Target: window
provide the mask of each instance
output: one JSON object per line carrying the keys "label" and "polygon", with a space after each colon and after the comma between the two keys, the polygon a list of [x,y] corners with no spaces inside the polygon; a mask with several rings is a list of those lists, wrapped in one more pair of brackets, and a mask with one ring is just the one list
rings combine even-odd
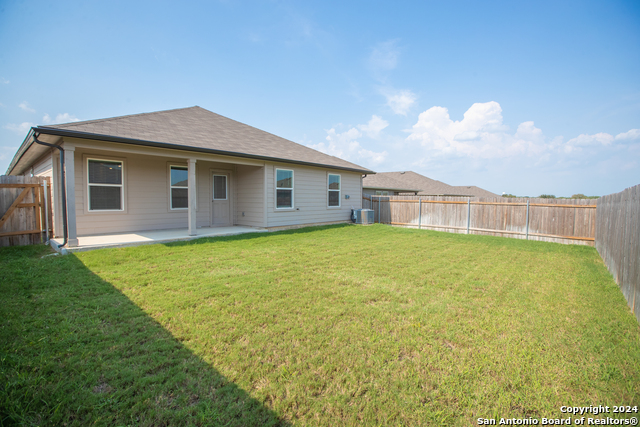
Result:
{"label": "window", "polygon": [[171,209],[188,209],[188,167],[170,166],[170,203]]}
{"label": "window", "polygon": [[227,200],[227,175],[213,175],[213,200]]}
{"label": "window", "polygon": [[123,210],[123,181],[122,177],[123,169],[123,163],[120,161],[113,161],[92,159],[88,159],[88,165],[87,169],[88,177],[88,196],[89,211],[119,211]]}
{"label": "window", "polygon": [[279,209],[293,208],[293,170],[276,169],[276,208]]}
{"label": "window", "polygon": [[341,175],[335,174],[328,174],[328,207],[340,207],[341,199]]}

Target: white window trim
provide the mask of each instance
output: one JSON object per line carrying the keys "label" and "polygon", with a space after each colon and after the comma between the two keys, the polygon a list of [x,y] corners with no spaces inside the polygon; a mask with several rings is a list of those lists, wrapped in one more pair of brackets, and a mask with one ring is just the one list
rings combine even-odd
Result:
{"label": "white window trim", "polygon": [[[327,173],[327,193],[326,197],[327,203],[327,208],[330,209],[337,209],[341,208],[342,183],[341,174],[331,173]],[[329,179],[331,175],[340,177],[339,178],[339,189],[337,190],[329,189]],[[330,206],[329,203],[329,193],[332,192],[338,192],[338,205],[336,206]]]}
{"label": "white window trim", "polygon": [[[295,173],[293,169],[275,168],[274,184],[275,186],[275,195],[274,206],[277,211],[290,211],[295,209]],[[291,172],[292,176],[292,187],[288,188],[278,187],[277,181],[277,177],[278,171],[286,171]],[[277,194],[278,190],[291,190],[291,207],[278,207]]]}
{"label": "white window trim", "polygon": [[169,211],[188,211],[188,206],[183,208],[173,208],[172,197],[172,188],[183,188],[188,190],[188,182],[186,186],[172,186],[171,181],[171,169],[174,168],[186,169],[188,174],[188,166],[179,164],[169,164],[168,170],[169,174],[168,173],[169,199]]}
{"label": "white window trim", "polygon": [[[212,175],[213,177],[212,181],[213,179],[212,185],[213,183],[212,194],[212,200],[217,201],[224,201],[229,199],[229,179],[228,175],[224,174],[217,173],[213,173]],[[217,176],[221,176],[225,178],[225,198],[215,198],[215,177]]]}
{"label": "white window trim", "polygon": [[[125,195],[124,191],[125,175],[125,165],[123,160],[119,160],[95,157],[86,157],[86,161],[87,201],[87,211],[92,213],[113,212],[125,212]],[[89,178],[89,162],[92,161],[102,161],[116,163],[121,163],[121,184],[91,184]],[[90,188],[91,186],[120,187],[121,191],[121,209],[91,209],[91,193]]]}

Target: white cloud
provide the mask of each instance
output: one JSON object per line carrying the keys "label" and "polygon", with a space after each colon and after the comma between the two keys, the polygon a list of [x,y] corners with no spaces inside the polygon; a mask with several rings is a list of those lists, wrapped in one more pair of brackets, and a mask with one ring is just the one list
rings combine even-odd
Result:
{"label": "white cloud", "polygon": [[69,114],[70,113],[62,113],[64,114],[59,114],[53,119],[48,115],[50,114],[45,114],[43,118],[43,122],[46,124],[55,124],[75,122],[79,121],[79,119],[74,116]]}
{"label": "white cloud", "polygon": [[370,138],[377,138],[380,132],[388,126],[388,122],[377,115],[373,115],[370,121],[365,125],[359,125],[358,128],[367,134]]}
{"label": "white cloud", "polygon": [[31,127],[36,125],[33,123],[28,122],[24,122],[20,124],[8,124],[4,126],[4,128],[15,132],[19,134],[24,135],[29,131]]}
{"label": "white cloud", "polygon": [[594,135],[582,134],[575,138],[570,139],[567,143],[568,145],[576,147],[585,146],[604,145],[606,146],[611,145],[615,138],[611,135],[606,133],[599,133]]}
{"label": "white cloud", "polygon": [[4,79],[6,78],[0,77],[0,84],[9,84],[10,82],[11,81]]}
{"label": "white cloud", "polygon": [[384,162],[388,155],[387,151],[377,152],[363,148],[357,140],[363,136],[358,127],[361,128],[383,129],[387,124],[382,127],[378,120],[383,120],[374,115],[367,125],[361,125],[357,127],[352,127],[346,131],[341,133],[337,132],[335,128],[327,130],[326,143],[312,144],[308,145],[309,147],[333,156],[349,161],[368,165],[368,167],[374,167]]}
{"label": "white cloud", "polygon": [[385,96],[387,100],[387,104],[392,110],[395,114],[402,115],[406,115],[415,102],[417,97],[414,93],[409,90],[392,90],[384,89],[380,92]]}
{"label": "white cloud", "polygon": [[549,138],[531,121],[521,122],[514,133],[504,124],[500,105],[496,102],[475,103],[466,111],[462,120],[456,121],[452,120],[446,107],[435,106],[421,113],[399,151],[403,153],[411,153],[411,166],[426,170],[433,170],[441,165],[448,165],[444,173],[458,172],[473,165],[486,173],[517,165],[514,170],[539,167],[559,175],[573,173],[581,174],[602,159],[625,159],[619,165],[620,170],[632,170],[640,161],[640,130],[634,129],[614,136],[607,133],[583,134],[564,142],[562,137]]}
{"label": "white cloud", "polygon": [[25,101],[19,104],[19,108],[27,112],[34,113],[36,112],[36,110],[30,107],[27,101]]}
{"label": "white cloud", "polygon": [[616,135],[615,138],[616,141],[633,141],[640,140],[640,129],[632,129],[627,132]]}
{"label": "white cloud", "polygon": [[451,121],[447,108],[436,106],[429,109],[419,115],[418,121],[413,127],[407,141],[419,141],[423,147],[447,154],[454,154],[480,158],[496,158],[505,157],[518,153],[534,152],[539,154],[544,149],[544,139],[540,130],[531,122],[522,123],[514,135],[507,134],[508,127],[503,124],[502,110],[498,102],[474,103],[464,114],[464,118],[459,121]]}
{"label": "white cloud", "polygon": [[16,153],[19,147],[17,146],[2,146],[4,147],[0,147],[0,148],[2,152],[0,152],[0,160],[6,160],[10,159],[13,154]]}
{"label": "white cloud", "polygon": [[397,66],[399,54],[400,52],[397,46],[398,39],[394,39],[385,42],[379,43],[374,47],[369,58],[369,61],[372,67],[376,71],[386,71],[395,69]]}

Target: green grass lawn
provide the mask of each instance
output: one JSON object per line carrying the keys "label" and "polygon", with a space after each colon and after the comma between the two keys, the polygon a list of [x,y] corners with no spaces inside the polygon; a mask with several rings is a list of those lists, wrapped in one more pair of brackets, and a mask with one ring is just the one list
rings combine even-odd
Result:
{"label": "green grass lawn", "polygon": [[0,249],[0,425],[213,425],[236,426],[287,425],[475,425],[477,417],[564,418],[560,406],[640,405],[640,327],[594,248],[493,237],[460,235],[377,225],[367,227],[347,225],[199,240],[183,243],[100,250],[65,256],[40,257],[50,251],[45,246]]}

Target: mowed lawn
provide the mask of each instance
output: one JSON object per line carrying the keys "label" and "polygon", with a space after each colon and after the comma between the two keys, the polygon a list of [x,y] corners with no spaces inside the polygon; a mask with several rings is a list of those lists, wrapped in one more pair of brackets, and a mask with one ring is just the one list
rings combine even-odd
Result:
{"label": "mowed lawn", "polygon": [[370,227],[345,225],[118,249],[99,250],[72,255],[40,257],[49,252],[45,246],[0,249],[0,408],[3,425],[208,425],[241,426],[284,425],[476,425],[476,418],[567,418],[560,406],[640,405],[640,327],[594,248],[482,236],[469,236],[375,225]]}

